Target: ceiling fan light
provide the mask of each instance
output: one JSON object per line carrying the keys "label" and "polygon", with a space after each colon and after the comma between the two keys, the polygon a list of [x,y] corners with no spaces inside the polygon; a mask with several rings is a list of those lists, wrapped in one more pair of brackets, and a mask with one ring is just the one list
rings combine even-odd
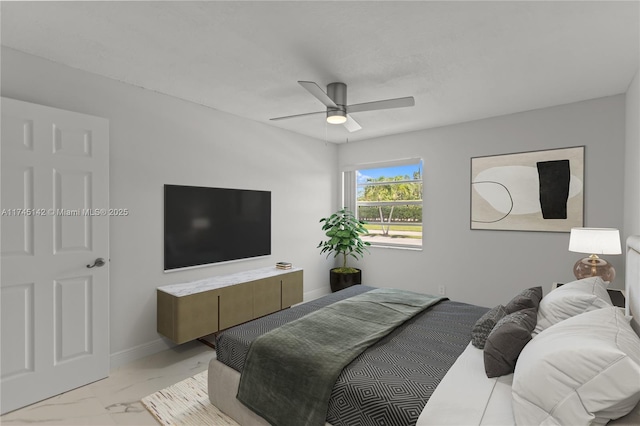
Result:
{"label": "ceiling fan light", "polygon": [[331,124],[344,124],[347,120],[345,111],[337,110],[333,111],[327,111],[327,122]]}

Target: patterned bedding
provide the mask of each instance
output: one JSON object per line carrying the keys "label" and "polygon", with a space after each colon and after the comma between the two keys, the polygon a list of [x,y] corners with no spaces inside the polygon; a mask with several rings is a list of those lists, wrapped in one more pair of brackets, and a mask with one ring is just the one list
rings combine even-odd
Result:
{"label": "patterned bedding", "polygon": [[[408,321],[360,355],[342,371],[334,386],[328,409],[327,422],[335,426],[344,425],[414,425],[430,396],[447,371],[470,341],[470,330],[475,321],[488,309],[457,302],[443,301]],[[344,290],[227,330],[216,337],[217,359],[235,370],[241,372],[250,344],[256,337],[281,325],[334,302],[374,289],[366,286],[354,286]]]}

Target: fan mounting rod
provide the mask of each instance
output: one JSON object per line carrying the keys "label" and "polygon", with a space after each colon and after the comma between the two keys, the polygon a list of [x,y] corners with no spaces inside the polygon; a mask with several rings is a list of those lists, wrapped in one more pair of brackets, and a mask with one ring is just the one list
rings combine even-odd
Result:
{"label": "fan mounting rod", "polygon": [[337,106],[342,108],[346,107],[347,103],[347,88],[346,84],[339,82],[335,82],[327,85],[327,94],[334,102]]}

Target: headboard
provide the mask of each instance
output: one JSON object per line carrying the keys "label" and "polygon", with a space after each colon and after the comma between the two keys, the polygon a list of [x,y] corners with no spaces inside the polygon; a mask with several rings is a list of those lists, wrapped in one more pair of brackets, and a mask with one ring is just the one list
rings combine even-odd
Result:
{"label": "headboard", "polygon": [[626,315],[633,315],[632,325],[635,331],[640,335],[640,236],[631,236],[627,238],[626,265],[626,277],[625,281],[626,301]]}

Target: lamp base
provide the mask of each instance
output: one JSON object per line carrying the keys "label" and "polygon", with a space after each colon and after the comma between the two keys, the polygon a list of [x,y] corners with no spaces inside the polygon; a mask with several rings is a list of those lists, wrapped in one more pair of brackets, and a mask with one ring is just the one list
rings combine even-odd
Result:
{"label": "lamp base", "polygon": [[613,266],[605,260],[600,258],[596,255],[591,255],[591,256],[583,258],[577,261],[574,266],[573,271],[576,278],[579,279],[587,278],[595,276],[600,276],[604,282],[612,282],[615,278],[615,270]]}

